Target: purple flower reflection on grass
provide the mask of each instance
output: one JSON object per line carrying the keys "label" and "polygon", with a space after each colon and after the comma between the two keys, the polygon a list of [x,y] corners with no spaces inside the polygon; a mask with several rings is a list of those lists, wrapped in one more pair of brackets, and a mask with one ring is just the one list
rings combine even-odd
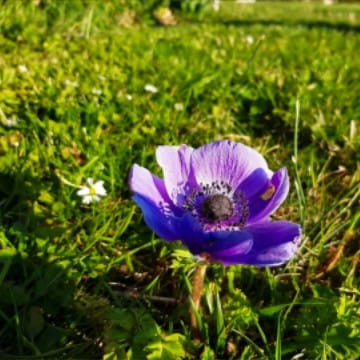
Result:
{"label": "purple flower reflection on grass", "polygon": [[133,199],[141,209],[146,223],[157,235],[167,241],[181,240],[192,253],[211,261],[219,261],[225,265],[238,264],[246,264],[260,266],[275,266],[280,265],[292,258],[301,242],[301,230],[298,224],[287,221],[272,221],[270,215],[284,202],[289,190],[289,181],[286,167],[272,173],[263,156],[253,149],[242,144],[224,140],[211,143],[195,149],[185,145],[177,146],[158,146],[156,153],[157,162],[163,170],[164,181],[137,164],[133,165],[129,178],[129,185],[134,194]]}

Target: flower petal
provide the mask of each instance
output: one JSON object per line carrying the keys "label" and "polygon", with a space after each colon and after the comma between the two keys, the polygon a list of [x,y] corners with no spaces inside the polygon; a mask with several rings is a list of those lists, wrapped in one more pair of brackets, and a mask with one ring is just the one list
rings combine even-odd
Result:
{"label": "flower petal", "polygon": [[210,184],[215,181],[223,181],[230,185],[235,190],[252,172],[258,168],[262,168],[269,172],[267,164],[262,155],[255,150],[245,145],[228,141],[218,141],[203,146],[195,150],[192,155],[191,162],[191,168],[194,173],[198,184]]}
{"label": "flower petal", "polygon": [[84,186],[83,186],[75,193],[79,196],[84,196],[89,195],[90,191],[90,189],[88,187]]}
{"label": "flower petal", "polygon": [[106,196],[107,194],[106,189],[104,187],[104,181],[99,181],[94,184],[94,187],[97,195],[102,196]]}
{"label": "flower petal", "polygon": [[167,191],[174,204],[181,205],[184,199],[184,195],[192,189],[196,187],[196,183],[191,184],[190,167],[190,160],[193,150],[194,149],[185,145],[178,146],[159,146],[156,151],[156,156],[158,164],[162,167],[164,175],[164,180]]}
{"label": "flower petal", "polygon": [[204,233],[202,228],[198,221],[190,214],[186,213],[180,220],[180,221],[175,224],[176,232],[179,236],[179,238],[183,243],[190,251],[193,254],[200,254],[204,251],[206,244],[205,242],[206,238],[206,234]]}
{"label": "flower petal", "polygon": [[262,168],[258,168],[251,173],[244,181],[242,181],[237,190],[242,191],[247,199],[251,199],[255,195],[264,193],[269,185],[271,176],[269,176],[269,171],[266,171]]}
{"label": "flower petal", "polygon": [[153,203],[158,206],[164,206],[169,207],[173,210],[175,210],[170,199],[167,194],[163,180],[154,175],[148,170],[136,164],[134,164],[130,171],[129,180],[128,180],[130,189],[136,194],[138,194],[148,199]]}
{"label": "flower petal", "polygon": [[249,200],[249,207],[250,215],[248,221],[250,224],[258,222],[272,214],[282,203],[286,198],[289,191],[289,180],[287,170],[285,167],[275,172],[273,176],[272,176],[270,185],[274,186],[273,187],[273,192],[270,197],[265,197],[263,196],[265,192],[263,194],[259,193],[256,196]]}
{"label": "flower petal", "polygon": [[258,251],[272,246],[277,245],[291,241],[300,236],[301,232],[300,225],[292,222],[286,221],[265,221],[252,225],[246,226],[245,231],[252,233],[254,240],[254,248]]}
{"label": "flower petal", "polygon": [[173,241],[179,239],[179,237],[175,230],[176,218],[170,215],[166,215],[159,206],[147,198],[139,194],[135,194],[132,198],[142,210],[144,216],[144,220],[148,226],[150,228],[161,238],[167,241]]}
{"label": "flower petal", "polygon": [[228,232],[230,231],[219,231],[211,234],[211,240],[214,242],[208,246],[208,250],[205,252],[208,252],[213,260],[226,261],[227,258],[235,256],[241,254],[243,255],[248,253],[251,249],[253,245],[253,241],[251,233],[244,231]]}
{"label": "flower petal", "polygon": [[91,195],[85,195],[82,199],[82,203],[85,204],[90,204],[93,199]]}
{"label": "flower petal", "polygon": [[240,254],[226,259],[225,265],[236,264],[245,264],[259,266],[278,266],[291,259],[297,250],[301,240],[301,230],[299,225],[295,223],[284,221],[278,221],[276,222],[264,222],[248,226],[244,230],[252,234],[253,242],[253,246],[250,252],[244,255]]}

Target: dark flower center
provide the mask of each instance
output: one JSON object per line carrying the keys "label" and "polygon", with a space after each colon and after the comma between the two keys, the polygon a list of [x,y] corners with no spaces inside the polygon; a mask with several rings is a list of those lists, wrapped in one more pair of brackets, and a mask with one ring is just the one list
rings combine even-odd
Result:
{"label": "dark flower center", "polygon": [[220,194],[214,194],[207,197],[204,201],[201,207],[201,212],[203,216],[207,219],[211,221],[225,220],[230,218],[233,213],[233,205],[231,200],[227,196]]}
{"label": "dark flower center", "polygon": [[184,210],[191,213],[200,223],[204,231],[208,232],[215,231],[239,231],[245,226],[249,215],[249,210],[248,201],[242,191],[238,190],[233,191],[230,185],[221,180],[205,184],[199,183],[200,189],[194,189],[188,192],[182,205]]}

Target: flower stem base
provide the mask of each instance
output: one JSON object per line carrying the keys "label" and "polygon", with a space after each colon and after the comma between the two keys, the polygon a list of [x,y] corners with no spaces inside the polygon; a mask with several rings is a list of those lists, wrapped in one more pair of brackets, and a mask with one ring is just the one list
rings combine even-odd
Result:
{"label": "flower stem base", "polygon": [[193,280],[192,294],[191,295],[192,304],[190,304],[190,315],[191,331],[192,337],[194,341],[200,342],[200,335],[199,326],[196,315],[199,311],[200,307],[200,303],[206,270],[207,264],[199,264],[196,268],[194,273]]}

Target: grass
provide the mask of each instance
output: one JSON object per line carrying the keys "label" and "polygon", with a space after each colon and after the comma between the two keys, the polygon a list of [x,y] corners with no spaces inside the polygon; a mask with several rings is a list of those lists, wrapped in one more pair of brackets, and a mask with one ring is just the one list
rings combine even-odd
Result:
{"label": "grass", "polygon": [[[360,356],[359,277],[359,131],[360,105],[358,101],[360,60],[358,56],[360,9],[359,5],[339,5],[260,3],[245,6],[225,1],[219,13],[205,13],[200,16],[178,14],[180,24],[169,28],[153,26],[150,14],[137,15],[112,2],[70,2],[58,3],[47,1],[37,6],[31,2],[5,2],[0,9],[0,157],[0,357],[6,359],[221,359],[356,359]],[[243,142],[262,151],[272,169],[288,166],[292,184],[290,196],[274,217],[300,222],[304,231],[303,243],[295,259],[285,266],[274,269],[213,265],[208,268],[202,300],[202,312],[197,314],[202,342],[196,343],[191,340],[188,305],[194,263],[189,253],[178,243],[164,243],[145,226],[140,212],[131,200],[127,182],[128,171],[135,161],[161,175],[153,154],[157,145],[186,143],[195,147],[222,138]],[[88,177],[104,181],[108,195],[98,203],[83,206],[73,185],[83,185]],[[153,84],[160,90],[154,94],[144,91],[144,84]]]}

